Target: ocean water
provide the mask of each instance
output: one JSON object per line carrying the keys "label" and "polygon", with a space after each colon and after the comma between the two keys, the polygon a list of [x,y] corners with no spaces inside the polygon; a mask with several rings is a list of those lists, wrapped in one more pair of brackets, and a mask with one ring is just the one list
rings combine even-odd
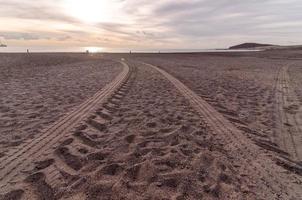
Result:
{"label": "ocean water", "polygon": [[26,53],[28,48],[29,52],[84,52],[86,51],[85,48],[81,47],[27,47],[9,46],[7,47],[0,47],[0,53]]}
{"label": "ocean water", "polygon": [[20,47],[14,46],[16,47],[0,47],[0,53],[26,53],[28,49],[30,53],[31,52],[85,52],[88,50],[89,52],[96,53],[108,52],[109,53],[129,53],[130,51],[133,53],[180,53],[185,52],[183,53],[194,52],[240,52],[259,51],[257,50],[239,50],[217,49],[159,49],[161,50],[155,49],[150,49],[146,50],[142,49],[118,49],[116,48],[114,49],[98,47]]}

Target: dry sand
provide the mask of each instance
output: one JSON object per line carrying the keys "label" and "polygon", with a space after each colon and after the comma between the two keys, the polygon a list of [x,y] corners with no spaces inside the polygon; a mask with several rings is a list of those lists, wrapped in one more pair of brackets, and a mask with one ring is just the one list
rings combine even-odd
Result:
{"label": "dry sand", "polygon": [[179,79],[207,101],[230,120],[242,125],[247,124],[260,135],[265,135],[269,137],[273,137],[273,131],[272,129],[274,121],[273,116],[274,102],[274,92],[276,73],[279,67],[285,64],[285,62],[254,58],[243,58],[221,57],[214,56],[210,57],[190,56],[184,57],[180,57],[156,59],[152,59],[145,58],[146,62],[152,63],[159,66]]}
{"label": "dry sand", "polygon": [[0,130],[1,134],[0,143],[0,155],[4,156],[6,151],[11,147],[20,145],[24,140],[37,136],[42,129],[57,121],[60,117],[82,102],[112,80],[121,71],[121,65],[111,61],[103,60],[85,55],[61,54],[0,54],[0,97],[0,117],[1,121]]}
{"label": "dry sand", "polygon": [[293,63],[289,69],[289,73],[291,80],[291,84],[294,86],[292,86],[295,91],[300,102],[301,104],[302,102],[302,86],[301,88],[302,82],[302,71],[301,62],[293,62]]}
{"label": "dry sand", "polygon": [[248,137],[264,149],[278,153],[280,156],[293,159],[294,163],[302,161],[302,139],[301,128],[302,124],[301,107],[301,79],[301,70],[302,62],[298,57],[289,60],[285,52],[282,58],[278,52],[279,59],[275,59],[276,53],[260,55],[259,54],[251,55],[229,56],[221,55],[207,56],[195,54],[180,55],[176,56],[171,55],[163,56],[139,56],[139,59],[157,65],[177,77],[193,90],[240,129],[244,131]]}
{"label": "dry sand", "polygon": [[[80,58],[68,57],[70,64],[59,63],[70,76],[58,80],[57,84],[72,91],[78,91],[75,82],[85,75],[80,85],[85,85],[85,89],[81,91],[84,97],[90,96],[107,83],[113,80],[112,85],[96,98],[92,97],[82,104],[86,110],[69,115],[66,123],[62,121],[63,130],[59,132],[60,126],[54,125],[53,134],[56,139],[52,139],[51,131],[44,137],[37,137],[27,144],[19,144],[19,149],[10,151],[3,155],[0,167],[1,199],[172,199],[178,200],[185,199],[302,199],[302,172],[298,157],[280,144],[280,139],[292,132],[279,126],[285,119],[296,119],[295,128],[300,126],[299,116],[301,101],[301,66],[297,59],[292,67],[284,68],[290,62],[284,58],[278,59],[271,59],[275,54],[268,55],[255,53],[255,55],[212,55],[200,54],[108,55],[104,57],[119,60],[124,56],[130,69],[124,64],[124,73],[114,79],[121,70],[122,65],[118,62],[106,60],[72,60]],[[285,104],[279,103],[278,98],[286,98],[295,94],[298,111],[291,115],[279,113]],[[49,71],[48,81],[32,86],[31,91],[37,91],[50,85],[53,74],[59,73],[61,69],[48,67]],[[51,106],[55,103],[73,107],[63,98],[50,101],[47,105]],[[294,89],[281,91],[282,84],[287,83]],[[138,62],[143,61],[160,67],[163,71],[153,66]],[[93,66],[88,70],[82,63],[89,63]],[[18,78],[9,85],[14,88]],[[181,82],[165,73],[167,72],[178,78]],[[286,74],[281,74],[280,69],[290,77],[285,80]],[[17,130],[21,130],[11,125],[7,127]],[[31,155],[31,160],[22,158]],[[19,102],[26,102],[24,96]],[[86,98],[78,98],[79,103]],[[90,104],[93,108],[86,109]],[[43,120],[40,115],[37,119]]]}

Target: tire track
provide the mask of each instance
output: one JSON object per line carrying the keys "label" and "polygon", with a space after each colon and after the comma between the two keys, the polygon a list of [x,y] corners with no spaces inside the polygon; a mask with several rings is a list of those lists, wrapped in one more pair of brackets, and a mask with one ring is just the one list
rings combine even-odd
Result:
{"label": "tire track", "polygon": [[66,115],[53,125],[46,129],[40,136],[29,141],[25,143],[18,148],[11,151],[7,153],[7,155],[0,160],[1,163],[0,168],[0,191],[4,191],[15,178],[20,176],[22,171],[26,171],[30,166],[32,162],[38,159],[42,156],[56,144],[60,140],[70,134],[71,130],[83,120],[90,113],[95,110],[97,105],[106,101],[125,81],[129,76],[130,70],[128,65],[124,62],[120,62],[123,66],[122,72],[109,84],[105,86],[105,87],[83,103],[74,110]]}
{"label": "tire track", "polygon": [[290,84],[290,78],[288,72],[288,70],[291,64],[282,67],[279,72],[277,82],[277,87],[276,94],[278,114],[279,123],[278,130],[277,129],[278,135],[279,145],[286,151],[290,154],[293,159],[298,161],[302,161],[302,133],[301,110],[301,106],[297,96]]}
{"label": "tire track", "polygon": [[[189,99],[192,104],[196,109],[206,120],[212,128],[216,131],[222,132],[222,135],[226,135],[226,132],[231,133],[232,133],[232,137],[236,139],[237,142],[241,142],[246,143],[240,136],[241,136],[241,134],[239,130],[227,120],[223,117],[223,115],[218,112],[204,100],[187,87],[182,83],[171,75],[155,66],[148,64],[146,64],[156,69],[168,79],[181,93]],[[229,142],[231,142],[230,139],[232,138],[228,138]]]}
{"label": "tire track", "polygon": [[255,181],[253,185],[261,191],[266,191],[267,194],[272,194],[280,197],[288,194],[291,196],[301,196],[302,192],[299,185],[292,184],[296,179],[300,181],[300,178],[294,177],[290,177],[283,173],[283,169],[276,165],[269,157],[265,155],[265,151],[263,151],[242,134],[243,133],[227,120],[203,99],[174,77],[163,70],[151,64],[143,63],[157,70],[171,82],[191,103],[192,105],[213,131],[214,135],[218,136],[219,140],[223,141],[225,148],[229,151],[234,164],[241,163],[241,170],[245,174],[249,174],[254,175],[250,179]]}
{"label": "tire track", "polygon": [[[131,66],[129,78],[117,89],[115,93],[106,100],[106,103],[102,104],[96,111],[91,113],[87,118],[88,119],[81,122],[83,129],[74,131],[72,135],[69,136],[69,139],[72,138],[72,143],[64,145],[62,142],[57,146],[63,146],[66,148],[68,148],[73,155],[81,160],[85,160],[85,164],[82,165],[81,169],[77,170],[72,169],[70,165],[56,155],[54,155],[56,161],[54,165],[55,165],[54,175],[48,176],[47,170],[43,172],[46,176],[48,180],[47,183],[53,188],[58,189],[59,193],[64,193],[69,192],[73,190],[83,184],[87,181],[87,179],[81,170],[90,165],[89,169],[93,162],[106,159],[107,154],[100,151],[101,147],[105,144],[93,137],[93,134],[89,134],[93,131],[94,135],[106,133],[107,129],[110,125],[112,121],[111,120],[115,118],[116,111],[120,109],[121,103],[131,87],[135,79],[136,73],[135,67]],[[69,178],[62,176],[62,173],[68,174]],[[84,152],[80,152],[79,149],[85,150]],[[111,111],[107,110],[106,107],[113,110]],[[67,183],[64,187],[63,185]]]}

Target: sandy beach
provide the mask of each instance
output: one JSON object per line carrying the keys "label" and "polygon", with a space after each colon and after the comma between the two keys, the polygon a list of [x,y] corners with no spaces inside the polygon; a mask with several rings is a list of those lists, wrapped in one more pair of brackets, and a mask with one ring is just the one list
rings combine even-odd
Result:
{"label": "sandy beach", "polygon": [[1,72],[0,85],[0,113],[1,123],[0,127],[1,137],[0,142],[1,156],[4,156],[6,151],[13,147],[20,145],[24,140],[36,137],[45,128],[59,119],[65,114],[91,96],[107,84],[119,73],[122,68],[119,64],[106,60],[101,61],[97,58],[85,55],[59,54],[33,54],[29,55],[23,54],[1,54],[0,65]]}
{"label": "sandy beach", "polygon": [[156,200],[171,199],[175,200],[196,199],[301,199],[302,195],[302,138],[301,133],[302,123],[302,67],[302,53],[298,51],[268,51],[264,52],[234,53],[138,54],[96,54],[92,56],[81,54],[0,54],[1,77],[0,82],[0,117],[1,121],[0,132],[0,199],[129,199]]}

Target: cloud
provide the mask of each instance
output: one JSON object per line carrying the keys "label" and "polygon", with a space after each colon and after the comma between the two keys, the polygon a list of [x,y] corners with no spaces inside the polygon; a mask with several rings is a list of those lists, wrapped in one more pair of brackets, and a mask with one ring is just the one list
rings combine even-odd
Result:
{"label": "cloud", "polygon": [[52,20],[70,22],[77,22],[79,21],[75,19],[70,16],[66,15],[63,11],[61,6],[59,6],[61,1],[57,0],[50,1],[51,3],[48,1],[44,0],[39,1],[37,0],[28,0],[24,1],[18,0],[12,0],[8,1],[4,0],[0,0],[0,17],[10,17],[24,19],[33,19],[48,20]]}
{"label": "cloud", "polygon": [[48,37],[42,36],[39,34],[30,33],[18,32],[0,32],[0,37],[2,37],[7,40],[32,40],[45,39],[49,39]]}
{"label": "cloud", "polygon": [[[50,40],[65,41],[70,40],[74,38],[74,34],[69,34],[69,32],[41,32],[1,32],[0,30],[0,38],[4,38],[6,40],[22,40],[26,41],[45,40]],[[85,34],[83,33],[77,33],[80,34]]]}
{"label": "cloud", "polygon": [[[76,40],[85,43],[93,43],[116,47],[120,46],[125,47],[152,48],[156,47],[179,48],[203,48],[220,47],[224,47],[235,43],[246,42],[246,40],[252,40],[256,42],[263,42],[280,44],[284,44],[290,41],[302,42],[300,35],[302,31],[302,2],[299,0],[251,0],[247,1],[237,0],[221,0],[217,1],[209,0],[163,0],[159,1],[139,0],[126,0],[118,1],[121,6],[120,15],[121,21],[104,22],[93,24],[87,24],[69,15],[63,7],[64,0],[55,0],[51,1],[41,0],[26,0],[28,1],[14,0],[9,1],[0,0],[0,19],[9,18],[35,20],[45,21],[45,23],[52,21],[58,25],[52,30],[38,30],[33,31],[33,27],[29,24],[25,27],[19,28],[14,26],[14,30],[6,30],[2,26],[0,29],[0,35],[7,39],[34,40],[46,39],[51,40],[67,41]],[[70,24],[70,28],[66,29],[66,24]]]}

